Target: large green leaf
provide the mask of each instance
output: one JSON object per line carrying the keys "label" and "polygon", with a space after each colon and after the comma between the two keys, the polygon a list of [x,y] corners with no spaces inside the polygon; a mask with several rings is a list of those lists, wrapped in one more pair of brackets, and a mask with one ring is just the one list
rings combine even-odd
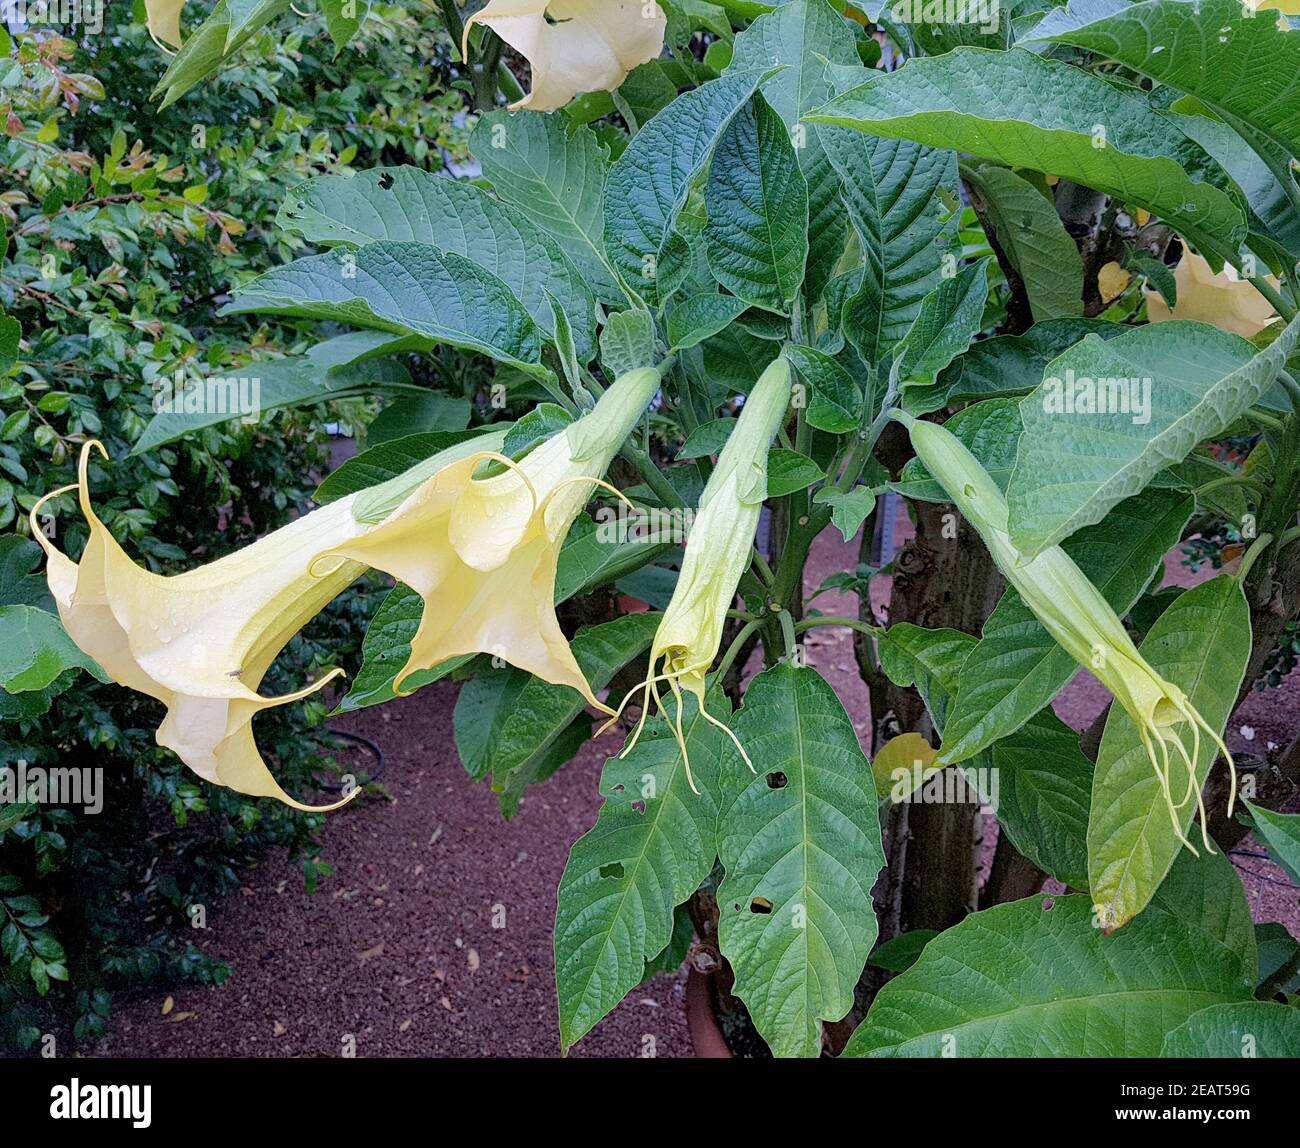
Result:
{"label": "large green leaf", "polygon": [[930,386],[959,353],[965,350],[981,328],[987,296],[987,261],[982,260],[966,267],[953,276],[942,278],[939,284],[922,302],[916,318],[896,350],[895,367],[904,386]]}
{"label": "large green leaf", "polygon": [[1224,167],[1243,191],[1248,205],[1249,244],[1276,273],[1284,274],[1300,255],[1300,214],[1283,181],[1288,175],[1288,158],[1279,146],[1267,140],[1256,139],[1251,146],[1230,126],[1201,112],[1207,109],[1192,97],[1182,97],[1165,114]]}
{"label": "large green leaf", "polygon": [[804,285],[804,299],[811,304],[821,295],[845,244],[848,224],[839,199],[839,178],[830,163],[818,133],[798,123],[801,116],[834,95],[825,65],[851,66],[860,63],[848,26],[827,0],[789,0],[774,11],[760,17],[736,37],[729,72],[766,71],[779,68],[762,86],[763,95],[782,119],[796,143],[797,157],[808,187],[809,248]]}
{"label": "large green leaf", "polygon": [[877,645],[882,668],[891,681],[902,686],[915,686],[923,701],[937,730],[944,729],[962,666],[979,640],[972,635],[949,628],[930,630],[907,623],[897,623],[877,637]]}
{"label": "large green leaf", "polygon": [[665,556],[672,548],[671,541],[656,541],[638,534],[625,536],[618,531],[614,517],[598,511],[599,523],[583,515],[575,522],[564,542],[558,562],[555,587],[556,603],[562,602],[574,596],[611,583]]}
{"label": "large green leaf", "polygon": [[486,178],[505,202],[534,221],[555,239],[584,275],[596,296],[609,305],[626,304],[626,297],[605,255],[603,200],[607,155],[592,129],[582,126],[570,132],[569,120],[562,112],[543,115],[532,112],[491,111],[480,117],[471,137],[471,146]]}
{"label": "large green leaf", "polygon": [[[539,769],[542,764],[559,765],[547,754],[558,737],[585,711],[586,701],[571,687],[552,684],[513,666],[486,669],[461,688],[454,715],[455,742],[463,765],[476,781],[492,776],[494,789],[510,798],[504,808],[511,815],[524,786],[549,774]],[[594,691],[603,688],[621,667],[648,648],[661,615],[644,613],[630,615],[582,630],[570,641],[574,656]]]}
{"label": "large green leaf", "polygon": [[[1176,835],[1160,785],[1133,721],[1119,705],[1112,706],[1106,723],[1094,776],[1088,837],[1089,887],[1106,924],[1117,929],[1143,910],[1182,848]],[[1234,704],[1251,650],[1250,612],[1240,584],[1230,575],[1221,575],[1181,594],[1155,623],[1139,650],[1155,672],[1181,688],[1209,725],[1221,732]],[[1200,789],[1218,752],[1213,742],[1202,734],[1196,765],[1196,787]],[[1181,799],[1187,786],[1185,771],[1174,765],[1169,774],[1175,800]],[[1180,827],[1186,832],[1197,809],[1194,799],[1178,811]],[[1190,753],[1190,736],[1184,728],[1183,737]]]}
{"label": "large green leaf", "polygon": [[294,188],[279,211],[279,225],[321,246],[345,245],[355,247],[383,241],[420,243],[467,258],[506,283],[540,327],[555,337],[556,325],[547,293],[556,297],[564,311],[583,362],[589,361],[595,349],[595,322],[592,295],[582,275],[553,239],[524,213],[488,195],[481,188],[409,166],[373,168],[350,177],[325,176]]}
{"label": "large green leaf", "polygon": [[462,397],[455,397],[429,390],[421,390],[416,393],[405,392],[387,404],[366,428],[365,441],[371,449],[416,435],[438,433],[454,433],[467,431],[472,412],[471,401]]}
{"label": "large green leaf", "polygon": [[1300,882],[1300,814],[1285,814],[1277,813],[1246,802],[1255,823],[1256,833],[1269,848],[1273,855],[1294,881]]}
{"label": "large green leaf", "polygon": [[[1202,441],[1220,434],[1270,390],[1300,336],[1300,320],[1293,321],[1263,352],[1241,338],[1205,324],[1177,321],[1141,326],[1106,342],[1091,335],[1048,365],[1043,385],[1020,402],[1023,427],[1016,470],[1007,489],[1010,534],[1017,548],[1032,555],[1103,518],[1115,504],[1141,491],[1164,467],[1181,462]],[[1086,405],[1073,395],[1096,396]]]}
{"label": "large green leaf", "polygon": [[1159,1055],[1171,1058],[1208,1058],[1224,1061],[1236,1058],[1300,1058],[1300,1009],[1270,1002],[1250,1001],[1216,1005],[1197,1012],[1168,1034]]}
{"label": "large green leaf", "polygon": [[882,988],[865,1019],[845,1048],[845,1057],[1151,1057],[1159,1054],[1166,1033],[1203,1008],[1246,999],[1250,991],[1235,956],[1222,947],[1207,944],[1205,933],[1155,908],[1114,936],[1096,927],[1089,895],[1048,898],[1036,896],[976,913],[929,941],[915,965]]}
{"label": "large green leaf", "polygon": [[747,302],[734,296],[714,292],[694,295],[675,306],[668,318],[667,333],[670,351],[686,350],[719,333],[748,308]]}
{"label": "large green leaf", "polygon": [[995,810],[999,823],[1019,852],[1052,876],[1073,889],[1087,887],[1086,835],[1093,766],[1080,748],[1078,733],[1066,726],[1049,710],[1043,710],[1016,732],[994,743],[989,753],[998,785],[998,800]]}
{"label": "large green leaf", "polygon": [[831,687],[815,670],[783,662],[753,679],[733,727],[758,768],[759,776],[737,775],[740,785],[719,820],[719,852],[726,875],[718,891],[720,947],[735,971],[735,993],[744,1001],[757,1028],[777,1056],[817,1056],[821,1050],[821,1022],[843,1018],[853,1004],[853,991],[878,932],[870,890],[884,861],[874,784],[852,724]]}
{"label": "large green leaf", "polygon": [[[842,128],[821,126],[815,132],[840,178],[842,198],[865,255],[860,287],[844,302],[842,320],[845,335],[869,365],[876,366],[909,331],[926,297],[941,284],[945,270],[955,271],[960,249],[955,239],[960,218],[956,156],[908,141],[881,139]],[[840,316],[831,316],[832,327]]]}
{"label": "large green leaf", "polygon": [[1258,950],[1250,908],[1242,881],[1231,861],[1219,852],[1197,857],[1183,849],[1151,899],[1151,907],[1182,919],[1225,948],[1237,960],[1242,980],[1254,985],[1258,970]]}
{"label": "large green leaf", "polygon": [[361,327],[419,336],[482,353],[535,374],[540,373],[541,341],[537,327],[519,299],[501,279],[460,256],[415,243],[378,242],[352,251],[336,250],[273,269],[244,285],[221,313],[262,312],[344,322]]}
{"label": "large green leaf", "polygon": [[1256,978],[1256,994],[1271,980],[1275,981],[1273,990],[1291,995],[1300,992],[1300,966],[1294,962],[1300,961],[1300,946],[1284,925],[1274,922],[1267,922],[1254,925],[1258,957],[1258,968]]}
{"label": "large green leaf", "polygon": [[1115,337],[1131,329],[1123,325],[1099,320],[1061,319],[1036,324],[1022,335],[1003,335],[976,342],[945,369],[933,387],[910,387],[903,394],[903,406],[910,412],[918,415],[941,409],[953,403],[1025,394],[1040,386],[1047,363],[1090,334],[1096,334],[1103,338]]}
{"label": "large green leaf", "polygon": [[808,422],[813,427],[833,433],[844,433],[855,430],[861,425],[863,417],[863,395],[857,383],[847,369],[831,356],[815,348],[789,344],[785,349],[786,356],[812,390],[811,398],[806,404]]}
{"label": "large green leaf", "polygon": [[1026,41],[1050,41],[1078,46],[1120,62],[1162,84],[1194,95],[1222,116],[1243,123],[1277,142],[1292,155],[1300,154],[1300,42],[1277,26],[1276,19],[1234,0],[1154,0],[1130,5],[1122,0],[1076,0],[1067,8],[1057,8],[1038,24]]}
{"label": "large green leaf", "polygon": [[[602,772],[600,790],[605,799],[594,827],[573,844],[558,891],[555,931],[555,960],[562,1043],[566,1049],[583,1036],[644,978],[645,965],[668,945],[673,929],[674,908],[686,900],[710,874],[716,855],[716,824],[720,793],[726,789],[723,772],[746,769],[725,734],[698,714],[692,696],[683,715],[682,732],[698,793],[691,791],[683,755],[664,718],[649,719],[636,746],[627,757],[609,757]],[[712,698],[713,715],[727,717],[725,699]]]}
{"label": "large green leaf", "polygon": [[750,334],[737,322],[702,343],[704,368],[702,381],[715,396],[718,390],[746,393],[766,368],[780,354],[780,343]]}
{"label": "large green leaf", "polygon": [[44,574],[36,571],[43,561],[43,551],[37,543],[18,534],[0,535],[0,606],[23,605],[36,607],[54,613],[55,605]]}
{"label": "large green leaf", "polygon": [[[1008,588],[983,627],[981,640],[963,666],[955,704],[944,732],[941,761],[961,762],[1012,732],[1050,702],[1080,669],[1074,658],[1050,636],[1013,588]],[[1116,507],[1103,522],[1076,534],[1063,547],[1121,617],[1127,613],[1162,567],[1164,555],[1177,544],[1194,508],[1194,499],[1180,492],[1152,488]]]}
{"label": "large green leaf", "polygon": [[[260,361],[238,368],[237,373],[219,378],[210,376],[190,380],[178,395],[169,395],[171,409],[162,403],[133,446],[131,454],[140,454],[199,430],[237,419],[257,420],[263,413],[287,407],[299,407],[358,396],[400,393],[413,389],[407,369],[395,360],[364,359],[331,368],[327,359],[310,354]],[[245,398],[251,398],[250,410],[241,409]],[[391,336],[384,336],[386,342],[395,342]]]}
{"label": "large green leaf", "polygon": [[68,635],[57,616],[34,605],[0,605],[0,686],[9,694],[43,690],[68,669],[85,669],[101,681],[110,680],[94,660],[80,650]]}
{"label": "large green leaf", "polygon": [[939,57],[914,59],[895,72],[879,74],[828,103],[806,118],[893,138],[911,139],[931,146],[951,148],[1013,168],[1023,167],[1054,174],[1106,192],[1160,217],[1202,250],[1235,263],[1246,234],[1244,201],[1225,171],[1178,127],[1151,107],[1143,93],[1118,87],[1073,65],[1046,59],[1018,47],[1005,51],[960,48]]}
{"label": "large green leaf", "polygon": [[1008,169],[988,164],[977,164],[963,169],[963,177],[977,192],[1000,245],[1022,281],[1033,318],[1037,322],[1083,315],[1083,262],[1075,242],[1065,229],[1052,200],[1027,180]]}
{"label": "large green leaf", "polygon": [[605,253],[627,284],[653,306],[674,290],[688,269],[690,249],[675,227],[695,179],[709,162],[720,136],[757,87],[759,73],[724,76],[685,93],[643,126],[608,172],[604,197]]}
{"label": "large green leaf", "polygon": [[751,304],[788,316],[802,285],[809,244],[809,192],[784,121],[760,96],[756,96],[730,121],[717,144],[704,194],[708,218],[704,233],[709,264],[715,278],[728,291]]}

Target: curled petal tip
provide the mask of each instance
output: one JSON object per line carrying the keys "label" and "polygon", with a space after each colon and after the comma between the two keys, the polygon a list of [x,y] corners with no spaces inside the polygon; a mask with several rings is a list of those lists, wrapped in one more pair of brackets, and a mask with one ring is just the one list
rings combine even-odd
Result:
{"label": "curled petal tip", "polygon": [[279,798],[283,803],[301,812],[314,813],[324,813],[336,811],[347,805],[362,792],[362,786],[357,786],[339,800],[325,805],[316,806],[303,803],[286,796]]}

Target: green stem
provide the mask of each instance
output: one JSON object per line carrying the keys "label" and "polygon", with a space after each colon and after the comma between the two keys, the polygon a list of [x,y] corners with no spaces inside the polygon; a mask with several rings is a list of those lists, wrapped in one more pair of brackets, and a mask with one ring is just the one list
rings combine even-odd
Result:
{"label": "green stem", "polygon": [[454,42],[457,51],[459,51],[462,43],[464,32],[464,27],[460,12],[455,0],[438,0],[438,5],[448,32]]}
{"label": "green stem", "polygon": [[750,637],[763,623],[759,620],[753,620],[746,623],[738,633],[714,671],[712,675],[716,681],[724,681],[731,666],[746,642]]}
{"label": "green stem", "polygon": [[1246,412],[1245,417],[1267,430],[1277,433],[1281,431],[1283,425],[1281,420],[1275,416],[1255,407]]}
{"label": "green stem", "polygon": [[1300,418],[1300,385],[1290,373],[1286,371],[1279,372],[1278,380],[1287,392],[1296,416]]}
{"label": "green stem", "polygon": [[639,130],[639,122],[633,110],[619,90],[615,89],[610,92],[615,108],[623,119],[631,136],[635,136]]}
{"label": "green stem", "polygon": [[525,92],[506,62],[502,59],[497,65],[497,81],[500,89],[510,103],[515,103],[524,98]]}
{"label": "green stem", "polygon": [[1262,481],[1252,476],[1232,474],[1220,477],[1213,480],[1198,488],[1195,492],[1199,498],[1208,492],[1221,487],[1238,485],[1248,487],[1257,491],[1261,491],[1265,488]]}
{"label": "green stem", "polygon": [[779,611],[777,616],[781,628],[786,656],[790,657],[794,654],[796,647],[796,632],[793,617],[789,611],[783,608]]}
{"label": "green stem", "polygon": [[1273,534],[1265,533],[1255,539],[1247,551],[1235,576],[1239,583],[1244,586],[1251,569],[1261,554],[1265,552],[1273,540]]}
{"label": "green stem", "polygon": [[790,601],[802,575],[813,540],[830,521],[831,513],[827,506],[815,506],[805,515],[801,515],[793,519],[780,556],[780,561],[771,589],[772,600],[783,607]]}
{"label": "green stem", "polygon": [[1273,288],[1266,280],[1259,278],[1251,278],[1246,280],[1270,303],[1278,314],[1285,322],[1289,323],[1296,318],[1297,310],[1287,302],[1278,291]]}
{"label": "green stem", "polygon": [[621,449],[620,454],[631,463],[666,508],[684,508],[684,503],[676,490],[644,451],[629,440]]}
{"label": "green stem", "polygon": [[822,615],[816,615],[802,620],[795,625],[796,634],[818,627],[825,626],[846,627],[861,633],[872,636],[878,635],[883,632],[882,628],[871,625],[858,619],[846,616]]}
{"label": "green stem", "polygon": [[890,419],[893,410],[897,403],[900,387],[896,372],[891,371],[891,376],[880,410],[867,429],[859,438],[850,452],[837,486],[841,491],[846,492],[852,489]]}

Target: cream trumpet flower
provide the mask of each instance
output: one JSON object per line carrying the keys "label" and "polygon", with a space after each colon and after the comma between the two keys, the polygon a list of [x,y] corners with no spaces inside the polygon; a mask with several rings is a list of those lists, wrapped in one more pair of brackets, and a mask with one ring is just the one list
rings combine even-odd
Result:
{"label": "cream trumpet flower", "polygon": [[180,23],[184,0],[145,0],[146,18],[147,28],[151,37],[161,47],[164,43],[179,48],[182,42]]}
{"label": "cream trumpet flower", "polygon": [[379,523],[372,529],[324,550],[313,561],[313,569],[338,561],[359,562],[383,570],[419,592],[426,604],[407,662],[394,681],[395,693],[412,673],[465,653],[491,653],[549,682],[576,688],[591,705],[610,713],[593,692],[561,631],[554,609],[554,587],[559,550],[573,522],[590,497],[614,454],[639,420],[660,385],[660,370],[646,367],[621,376],[602,394],[594,409],[495,477],[475,478],[479,455],[443,468],[395,507],[391,494],[359,500],[355,509],[361,520]]}
{"label": "cream trumpet flower", "polygon": [[783,355],[769,366],[754,385],[703,492],[691,528],[677,585],[652,642],[647,679],[622,699],[619,714],[639,689],[643,692],[641,717],[622,757],[636,745],[648,715],[651,695],[660,711],[665,712],[658,686],[666,682],[677,703],[673,731],[681,750],[690,786],[697,794],[682,733],[682,689],[695,695],[701,717],[727,732],[752,770],[750,758],[730,728],[707,713],[705,706],[706,675],[718,652],[726,617],[736,595],[739,580],[750,563],[753,541],[767,487],[767,456],[772,441],[787,414],[791,393],[790,367]]}
{"label": "cream trumpet flower", "polygon": [[509,108],[546,112],[560,109],[579,93],[617,89],[632,69],[657,58],[662,51],[667,17],[654,0],[490,0],[486,6],[466,20],[461,49],[463,59],[468,59],[468,34],[474,23],[484,23],[530,62],[532,74],[532,90]]}
{"label": "cream trumpet flower", "polygon": [[[1178,686],[1161,678],[1144,660],[1111,606],[1065,551],[1056,545],[1031,558],[1016,549],[1009,538],[1006,498],[972,453],[947,429],[896,410],[892,416],[908,427],[915,452],[984,541],[998,567],[1049,634],[1105,686],[1133,720],[1150,763],[1159,780],[1177,836],[1194,854],[1198,853],[1181,829],[1177,812],[1195,795],[1205,849],[1214,853],[1206,827],[1206,813],[1195,775],[1203,730],[1223,754],[1231,772],[1229,817],[1237,794],[1235,764],[1218,731],[1209,725]],[[1180,802],[1174,803],[1171,787],[1171,753],[1181,759],[1187,774],[1187,789]],[[1190,729],[1192,743],[1190,754],[1182,736]]]}
{"label": "cream trumpet flower", "polygon": [[[353,515],[356,494],[306,515],[237,552],[189,572],[167,578],[139,567],[127,556],[95,512],[89,494],[88,469],[92,451],[103,447],[92,441],[81,450],[78,484],[48,493],[31,510],[32,535],[47,552],[47,580],[66,630],[81,649],[97,660],[115,682],[163,702],[168,711],[156,734],[157,743],[173,750],[201,778],[249,795],[273,797],[299,810],[334,810],[351,798],[323,807],[309,807],[289,797],[271,775],[255,744],[250,722],[261,710],[303,699],[340,673],[338,669],[301,691],[270,699],[256,692],[268,667],[291,637],[365,569],[356,562],[342,562],[321,578],[311,572],[312,557],[370,529]],[[75,564],[48,539],[38,525],[39,510],[49,499],[75,489],[91,534],[80,562]],[[367,494],[392,495],[424,479],[425,472],[502,442],[505,432],[461,444]]]}
{"label": "cream trumpet flower", "polygon": [[[1185,250],[1175,271],[1177,295],[1172,311],[1158,292],[1145,289],[1149,322],[1156,323],[1174,319],[1201,321],[1250,339],[1278,318],[1271,304],[1248,282],[1237,278],[1232,268],[1227,265],[1217,276],[1203,256]],[[1276,288],[1279,281],[1270,275],[1266,281]]]}

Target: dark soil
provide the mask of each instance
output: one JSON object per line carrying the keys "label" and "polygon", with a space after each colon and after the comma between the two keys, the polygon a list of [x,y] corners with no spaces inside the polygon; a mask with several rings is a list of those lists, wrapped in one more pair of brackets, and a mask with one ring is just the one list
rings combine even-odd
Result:
{"label": "dark soil", "polygon": [[[144,995],[120,1005],[96,1053],[107,1056],[337,1056],[354,1037],[357,1056],[553,1056],[559,1053],[551,937],[557,886],[571,842],[592,825],[600,802],[596,787],[603,756],[619,747],[615,735],[587,745],[576,759],[527,797],[513,822],[502,821],[493,793],[470,780],[457,760],[450,723],[457,687],[443,682],[385,707],[339,720],[334,727],[366,735],[385,749],[388,799],[374,798],[330,817],[322,855],[337,871],[308,897],[297,866],[277,857],[250,875],[242,892],[208,911],[209,927],[195,943],[231,964],[232,976],[223,988],[181,988]],[[635,991],[572,1052],[572,1056],[691,1056],[683,1007],[684,974],[660,976]],[[1228,739],[1233,748],[1260,751],[1286,742],[1300,723],[1300,682],[1294,675],[1281,689],[1254,696]],[[848,630],[827,628],[812,632],[807,658],[836,686],[868,751],[871,730],[866,688],[857,675]],[[1268,860],[1243,854],[1263,852],[1248,838],[1233,859],[1243,875],[1256,920],[1280,920],[1300,937],[1300,894]],[[1080,729],[1105,705],[1105,690],[1083,673],[1056,704],[1061,717]],[[856,549],[828,530],[814,546],[806,576],[811,590],[830,572],[854,568]],[[856,613],[856,598],[830,592],[815,603],[823,613]],[[878,611],[888,598],[887,578],[877,578],[871,595]],[[1169,581],[1187,582],[1187,572],[1171,559]],[[996,840],[996,823],[986,826],[986,854]],[[357,749],[356,767],[369,767],[368,754]]]}
{"label": "dark soil", "polygon": [[[322,855],[337,871],[308,897],[298,868],[276,859],[251,875],[246,886],[214,911],[196,943],[230,963],[233,975],[222,988],[180,988],[134,1001],[118,1010],[97,1052],[116,1056],[338,1056],[351,1034],[358,1056],[550,1056],[559,1054],[551,938],[557,887],[570,843],[593,823],[599,804],[597,782],[603,755],[619,746],[611,736],[589,746],[553,779],[530,792],[513,822],[503,822],[493,793],[471,781],[459,763],[451,738],[456,686],[442,682],[406,699],[335,723],[377,742],[385,750],[387,799],[373,798],[330,817]],[[638,1057],[651,1040],[658,1056],[689,1054],[680,982],[663,975],[637,990],[573,1052],[573,1056]],[[357,750],[356,767],[371,766],[365,750]]]}

